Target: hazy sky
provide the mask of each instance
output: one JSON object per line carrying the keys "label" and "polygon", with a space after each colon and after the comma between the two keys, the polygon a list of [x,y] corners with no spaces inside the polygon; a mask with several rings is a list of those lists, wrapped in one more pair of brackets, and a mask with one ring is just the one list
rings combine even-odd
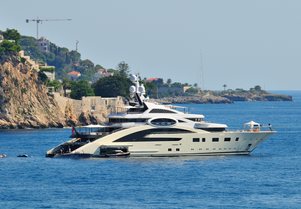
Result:
{"label": "hazy sky", "polygon": [[165,79],[170,78],[174,81],[186,82],[192,84],[197,83],[206,89],[223,89],[221,85],[226,84],[230,88],[248,88],[258,85],[270,90],[301,90],[301,1],[297,0],[154,0],[76,0],[30,0],[8,1],[0,0],[0,31],[9,28],[14,28],[24,35],[36,36],[36,23],[26,23],[25,19],[38,17],[42,19],[65,18],[71,18],[73,21],[51,22],[45,22],[40,25],[40,34],[59,46],[75,49],[76,40],[80,41],[78,47],[83,59],[88,59],[107,68],[115,68],[120,61],[128,62],[133,73],[140,73],[142,77],[161,77]]}

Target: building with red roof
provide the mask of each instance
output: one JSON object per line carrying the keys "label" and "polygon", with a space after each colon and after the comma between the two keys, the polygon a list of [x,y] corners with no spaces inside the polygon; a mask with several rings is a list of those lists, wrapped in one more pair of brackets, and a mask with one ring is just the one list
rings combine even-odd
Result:
{"label": "building with red roof", "polygon": [[72,71],[67,74],[70,79],[70,80],[74,80],[78,79],[81,75],[81,73],[77,71]]}

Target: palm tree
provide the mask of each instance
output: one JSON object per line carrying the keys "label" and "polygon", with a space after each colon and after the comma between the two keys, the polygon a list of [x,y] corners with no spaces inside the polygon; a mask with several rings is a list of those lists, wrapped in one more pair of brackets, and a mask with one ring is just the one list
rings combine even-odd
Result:
{"label": "palm tree", "polygon": [[225,84],[223,85],[224,91],[226,91],[227,85]]}
{"label": "palm tree", "polygon": [[71,81],[67,79],[63,79],[63,80],[62,84],[64,93],[64,97],[67,97],[67,89],[71,89]]}
{"label": "palm tree", "polygon": [[167,82],[168,86],[170,86],[172,82],[173,81],[169,78],[168,77]]}

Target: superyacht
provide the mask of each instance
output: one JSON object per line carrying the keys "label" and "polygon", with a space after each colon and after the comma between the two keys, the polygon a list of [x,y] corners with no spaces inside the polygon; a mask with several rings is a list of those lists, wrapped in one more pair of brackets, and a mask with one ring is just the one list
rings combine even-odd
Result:
{"label": "superyacht", "polygon": [[105,125],[92,125],[81,127],[87,131],[80,132],[73,128],[72,139],[53,148],[46,153],[46,157],[122,157],[126,156],[139,157],[183,156],[202,155],[218,155],[241,154],[249,154],[263,141],[276,131],[272,130],[270,125],[265,127],[262,125],[253,121],[244,124],[244,130],[233,131],[229,131],[226,124],[210,123],[205,121],[203,115],[197,114],[190,114],[185,111],[180,111],[176,109],[177,107],[158,104],[150,102],[145,97],[145,90],[143,85],[139,84],[139,79],[135,76],[131,76],[131,80],[135,85],[131,86],[130,91],[135,100],[129,103],[125,112],[112,114],[108,116],[109,122]]}

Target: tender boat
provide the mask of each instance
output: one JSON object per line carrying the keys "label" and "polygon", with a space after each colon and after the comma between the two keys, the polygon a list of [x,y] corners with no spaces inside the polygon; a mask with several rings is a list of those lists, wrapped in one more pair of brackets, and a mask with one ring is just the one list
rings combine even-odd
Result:
{"label": "tender boat", "polygon": [[4,158],[8,156],[5,154],[1,154],[0,152],[0,158]]}
{"label": "tender boat", "polygon": [[109,115],[109,123],[105,125],[91,125],[83,127],[86,131],[80,131],[73,129],[71,137],[72,139],[57,146],[48,151],[46,157],[109,157],[146,156],[150,157],[159,156],[207,155],[248,154],[252,152],[258,145],[270,135],[276,132],[269,126],[264,127],[260,124],[253,121],[244,124],[244,129],[239,131],[229,131],[226,124],[210,123],[205,121],[203,115],[195,114],[190,114],[185,111],[181,112],[172,106],[167,106],[148,102],[144,96],[145,92],[144,87],[139,84],[137,77],[132,77],[132,81],[137,85],[131,87],[130,91],[136,100],[127,107],[126,112]]}
{"label": "tender boat", "polygon": [[21,155],[17,155],[17,157],[24,158],[26,158],[30,156],[26,154],[19,154]]}

